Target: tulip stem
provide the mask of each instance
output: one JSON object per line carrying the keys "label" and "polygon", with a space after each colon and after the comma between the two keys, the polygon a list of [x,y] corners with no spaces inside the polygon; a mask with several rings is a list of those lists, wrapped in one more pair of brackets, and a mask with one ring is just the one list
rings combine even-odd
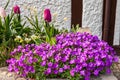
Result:
{"label": "tulip stem", "polygon": [[49,31],[48,33],[49,27],[49,23],[45,22],[45,27],[44,25],[46,36],[47,36],[46,39],[47,37],[49,42],[51,39],[49,35]]}

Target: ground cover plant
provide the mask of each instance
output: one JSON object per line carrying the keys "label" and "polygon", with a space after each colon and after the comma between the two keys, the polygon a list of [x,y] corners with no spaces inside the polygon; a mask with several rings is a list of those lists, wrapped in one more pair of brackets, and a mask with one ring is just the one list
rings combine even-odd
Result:
{"label": "ground cover plant", "polygon": [[[19,46],[12,51],[11,54],[14,57],[7,61],[9,64],[9,68],[8,66],[9,71],[13,71],[19,73],[21,76],[34,78],[37,80],[49,78],[63,78],[73,80],[79,80],[81,79],[90,80],[90,76],[95,75],[93,76],[98,76],[99,74],[106,73],[111,73],[110,67],[112,66],[113,62],[117,62],[118,58],[114,55],[116,54],[113,48],[111,47],[105,42],[101,40],[99,40],[97,36],[90,35],[89,33],[81,33],[77,32],[79,33],[69,33],[61,34],[56,36],[56,44],[51,46],[51,45],[47,43],[43,43],[39,45],[32,44],[30,45],[26,45],[25,47]],[[19,54],[19,58],[18,56]]]}

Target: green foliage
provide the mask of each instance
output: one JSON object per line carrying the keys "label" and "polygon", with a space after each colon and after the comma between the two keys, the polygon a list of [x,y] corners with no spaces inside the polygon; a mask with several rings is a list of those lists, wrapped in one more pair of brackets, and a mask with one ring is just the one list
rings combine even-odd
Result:
{"label": "green foliage", "polygon": [[10,1],[11,0],[8,0],[4,8],[5,9],[6,9]]}
{"label": "green foliage", "polygon": [[[30,35],[31,33],[31,29],[29,27],[25,27],[26,22],[22,22],[24,21],[22,20],[20,14],[14,14],[13,11],[13,9],[10,14],[8,14],[5,18],[1,18],[0,16],[0,62],[1,66],[5,66],[6,65],[6,61],[10,56],[9,54],[11,51],[12,50],[18,45],[22,44],[20,43],[19,43],[14,40],[16,37],[17,36],[22,36],[24,38],[23,34],[25,34]],[[6,9],[8,5],[10,0],[8,0],[7,5],[6,3],[5,9]],[[24,42],[23,45],[25,44]]]}
{"label": "green foliage", "polygon": [[[52,45],[56,44],[56,40],[55,36],[58,34],[64,33],[69,31],[65,30],[67,29],[59,30],[56,28],[55,27],[52,23],[48,23],[43,20],[41,16],[40,20],[39,21],[38,15],[33,16],[33,15],[28,16],[30,17],[25,16],[25,18],[24,20],[23,16],[22,18],[21,14],[15,14],[14,15],[13,10],[12,10],[10,14],[8,14],[5,18],[1,18],[0,16],[0,67],[2,66],[6,66],[7,64],[6,65],[6,60],[7,60],[12,57],[14,56],[10,56],[10,52],[16,47],[19,45],[31,44],[34,43],[38,45],[42,43],[46,43],[46,42]],[[36,78],[36,80],[45,80],[45,76],[46,77],[43,72],[45,69],[45,67],[43,67],[39,66],[40,61],[39,63],[36,63],[34,67],[35,67],[36,70],[35,74],[29,74],[29,77],[32,78]],[[7,4],[5,5],[4,9],[6,9],[10,1],[11,0],[8,0]],[[14,57],[18,57],[21,55],[18,55]],[[63,74],[62,76],[61,74],[60,76],[64,78]],[[28,21],[30,24],[26,24],[27,22]],[[56,75],[51,75],[51,77],[52,77]],[[25,21],[26,18],[27,20],[26,22],[26,19]]]}
{"label": "green foliage", "polygon": [[60,33],[58,29],[57,29],[52,25],[48,24],[50,23],[45,22],[44,28],[46,35],[46,42],[50,43],[52,45],[56,43],[55,35],[59,34]]}
{"label": "green foliage", "polygon": [[35,69],[36,71],[34,77],[35,75],[36,80],[46,80],[46,78],[43,72],[45,69],[45,67],[40,66],[38,62],[36,65],[35,63]]}
{"label": "green foliage", "polygon": [[[29,27],[25,27],[26,23],[26,20],[24,23],[23,20],[21,18],[20,14],[18,14],[13,18],[12,23],[12,29],[17,33],[14,35],[18,35],[22,36],[22,34],[27,33],[27,34],[31,32],[31,29]],[[23,23],[23,24],[22,25],[22,23]]]}
{"label": "green foliage", "polygon": [[11,15],[7,15],[3,20],[0,16],[0,61],[1,67],[3,64],[3,66],[7,65],[5,64],[6,60],[10,57],[8,56],[9,54],[7,53],[11,53],[10,52],[14,47],[13,48],[14,44],[13,35],[11,29],[11,22],[14,15],[11,13]]}
{"label": "green foliage", "polygon": [[37,38],[38,39],[34,39],[34,42],[37,44],[41,44],[39,43],[45,42],[45,34],[42,27],[43,27],[43,23],[40,23],[38,19],[38,16],[36,15],[33,17],[32,15],[30,18],[26,16],[25,16],[29,23],[30,23],[30,27],[32,27],[33,34],[39,37],[39,39]]}
{"label": "green foliage", "polygon": [[75,25],[77,26],[73,25],[72,26],[71,32],[77,32],[79,29],[79,24]]}
{"label": "green foliage", "polygon": [[11,15],[9,15],[5,17],[3,22],[2,23],[2,18],[0,18],[0,47],[3,47],[3,49],[6,48],[8,49],[10,46],[14,46],[10,43],[13,39],[12,38],[12,33],[10,25],[11,27],[11,20],[12,22],[13,15],[9,16]]}
{"label": "green foliage", "polygon": [[[38,42],[37,44],[39,44],[43,42],[47,42],[51,44],[52,45],[56,43],[56,41],[54,37],[62,31],[58,31],[60,30],[56,29],[54,25],[46,22],[43,20],[42,21],[42,17],[39,21],[38,18],[38,16],[36,15],[33,17],[32,15],[30,18],[26,16],[25,16],[28,21],[33,28],[33,33],[39,36],[40,37],[39,40],[38,39],[34,42],[36,43],[37,40]],[[40,21],[42,22],[39,22]]]}

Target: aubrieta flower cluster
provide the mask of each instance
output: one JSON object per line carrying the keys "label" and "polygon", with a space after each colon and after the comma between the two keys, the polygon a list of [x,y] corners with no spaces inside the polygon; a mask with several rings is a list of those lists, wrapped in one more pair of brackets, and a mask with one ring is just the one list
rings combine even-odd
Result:
{"label": "aubrieta flower cluster", "polygon": [[[56,36],[56,41],[57,41],[55,45],[52,45],[52,46],[46,43],[44,44],[34,46],[34,50],[33,48],[34,54],[39,56],[39,59],[41,59],[40,66],[45,67],[44,74],[48,76],[51,75],[55,75],[64,74],[65,72],[69,72],[70,76],[74,77],[78,74],[83,77],[84,77],[85,80],[90,80],[90,76],[93,75],[98,76],[101,72],[106,71],[106,73],[110,73],[111,72],[110,68],[113,62],[117,62],[118,61],[118,57],[117,57],[115,52],[113,48],[111,47],[105,42],[101,40],[99,40],[97,36],[90,35],[89,33],[82,33],[76,32],[78,33],[67,33],[61,34]],[[30,72],[34,72],[34,68],[31,66],[28,65],[32,63],[32,62],[36,62],[34,60],[30,62],[29,58],[24,57],[24,55],[25,55],[29,55],[31,50],[27,49],[28,50],[27,54],[26,53],[26,49],[21,49],[21,54],[23,54],[23,56],[20,57],[20,59],[13,58],[9,60],[8,59],[9,65],[10,72],[11,70],[16,71],[16,67],[18,72],[22,70],[17,68],[19,66],[17,65],[22,66],[22,68],[25,72],[26,73]],[[28,62],[24,62],[24,65],[22,62],[22,65],[18,64],[21,60],[21,59],[24,60],[24,59],[29,60]],[[17,50],[18,51],[19,51],[19,47],[18,49],[13,51],[11,54],[15,54]],[[28,66],[31,67],[26,69],[26,67],[24,68],[25,64],[28,67]],[[32,57],[31,55],[28,57]],[[28,64],[25,63],[30,63]],[[67,75],[66,78],[68,77]]]}
{"label": "aubrieta flower cluster", "polygon": [[9,63],[8,70],[12,72],[12,71],[17,73],[20,74],[25,77],[26,76],[30,73],[35,73],[35,68],[34,70],[33,64],[37,62],[39,60],[35,57],[35,53],[34,55],[33,50],[35,46],[35,44],[30,44],[32,45],[27,44],[27,45],[24,46],[26,47],[19,46],[12,51],[11,54],[12,57],[14,57],[8,60],[7,59],[7,63]]}

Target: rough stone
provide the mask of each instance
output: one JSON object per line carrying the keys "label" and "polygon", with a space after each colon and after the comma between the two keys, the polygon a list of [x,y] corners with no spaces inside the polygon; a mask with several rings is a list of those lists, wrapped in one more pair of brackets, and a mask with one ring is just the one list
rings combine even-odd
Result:
{"label": "rough stone", "polygon": [[17,80],[25,80],[27,79],[21,78],[17,78]]}
{"label": "rough stone", "polygon": [[7,75],[8,72],[6,71],[2,72],[1,71],[1,75]]}
{"label": "rough stone", "polygon": [[120,80],[120,71],[118,72],[114,72],[114,74],[118,79],[119,80]]}
{"label": "rough stone", "polygon": [[11,72],[10,71],[7,75],[7,77],[11,77],[15,75],[15,73]]}
{"label": "rough stone", "polygon": [[102,75],[101,78],[101,80],[119,80],[112,74],[108,74],[110,75],[105,74],[107,75]]}
{"label": "rough stone", "polygon": [[114,64],[113,67],[114,69],[118,69],[118,65],[116,64]]}

